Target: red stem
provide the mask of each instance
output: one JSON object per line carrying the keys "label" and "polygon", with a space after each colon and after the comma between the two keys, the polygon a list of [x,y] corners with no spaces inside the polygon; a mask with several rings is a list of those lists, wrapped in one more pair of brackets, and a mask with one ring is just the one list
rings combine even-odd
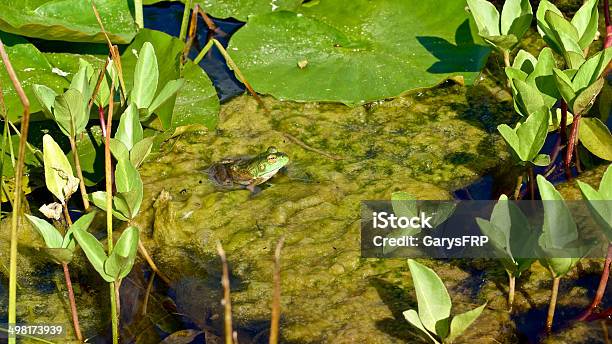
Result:
{"label": "red stem", "polygon": [[610,271],[610,266],[612,262],[612,243],[609,243],[604,267],[601,276],[599,284],[595,295],[591,303],[587,309],[579,316],[578,320],[583,321],[589,319],[592,314],[593,310],[600,304],[603,298],[606,289]]}
{"label": "red stem", "polygon": [[609,2],[609,0],[604,0],[603,3],[605,21],[606,29],[606,40],[605,38],[604,48],[607,48],[612,46],[612,25],[610,17]]}
{"label": "red stem", "polygon": [[100,125],[102,129],[103,137],[106,137],[106,132],[105,115],[103,106],[98,108]]}
{"label": "red stem", "polygon": [[570,135],[565,154],[564,165],[565,170],[567,179],[570,180],[572,176],[570,165],[573,156],[574,148],[576,142],[579,124],[581,116],[580,114],[574,114],[573,122],[572,125]]}
{"label": "red stem", "polygon": [[83,339],[80,327],[79,322],[75,299],[69,271],[67,263],[62,263],[68,293],[73,323],[75,334],[79,342],[83,342]]}

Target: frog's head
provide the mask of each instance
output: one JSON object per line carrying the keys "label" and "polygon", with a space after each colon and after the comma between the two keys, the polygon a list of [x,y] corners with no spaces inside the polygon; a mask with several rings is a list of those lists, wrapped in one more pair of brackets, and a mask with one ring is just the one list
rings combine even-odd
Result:
{"label": "frog's head", "polygon": [[256,167],[257,172],[255,174],[258,176],[262,176],[271,174],[276,172],[287,164],[289,160],[288,156],[284,153],[279,151],[274,147],[272,146],[267,149],[267,151],[259,155],[256,162],[257,166]]}

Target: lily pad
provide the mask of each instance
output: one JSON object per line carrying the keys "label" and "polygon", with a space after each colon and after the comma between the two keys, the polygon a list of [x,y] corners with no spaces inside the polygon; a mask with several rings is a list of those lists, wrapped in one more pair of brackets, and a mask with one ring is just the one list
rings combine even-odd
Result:
{"label": "lily pad", "polygon": [[232,37],[229,51],[248,80],[258,92],[272,95],[278,98],[300,101],[329,101],[355,105],[396,96],[411,90],[433,86],[452,76],[462,76],[467,84],[472,83],[481,71],[491,49],[474,43],[475,34],[465,11],[465,1],[436,1],[396,0],[377,2],[364,0],[338,1],[322,1],[312,6],[303,5],[294,12],[280,11],[250,17],[248,23]]}
{"label": "lily pad", "polygon": [[[62,92],[64,88],[69,86],[69,82],[62,76],[66,74],[61,70],[53,67],[42,53],[38,49],[23,38],[10,34],[0,32],[0,38],[4,44],[10,59],[12,65],[23,88],[30,102],[30,112],[33,113],[41,110],[41,106],[36,99],[32,87],[35,83],[45,85],[58,93]],[[0,83],[3,87],[5,102],[9,119],[17,122],[23,113],[23,108],[16,92],[13,87],[3,64],[0,59]]]}
{"label": "lily pad", "polygon": [[[243,21],[247,21],[249,16],[257,14],[262,14],[275,11],[286,10],[295,10],[299,7],[303,0],[274,0],[270,1],[254,0],[205,0],[201,1],[197,1],[204,10],[215,17],[222,18],[227,18],[231,17]],[[144,0],[142,4],[149,5],[168,0]],[[171,1],[179,1],[185,4],[186,0],[169,0]]]}
{"label": "lily pad", "polygon": [[[27,1],[9,0],[0,2],[0,30],[20,35],[45,39],[78,42],[104,42],[105,38],[101,32],[90,2],[81,0],[47,0]],[[114,43],[125,44],[129,43],[136,33],[136,29],[127,0],[95,0],[95,4],[108,35]]]}
{"label": "lily pad", "polygon": [[212,129],[217,126],[220,103],[215,88],[205,72],[197,65],[189,60],[184,67],[183,72],[185,83],[177,95],[175,106],[173,111],[172,126],[176,127],[195,124],[205,125],[208,129]]}

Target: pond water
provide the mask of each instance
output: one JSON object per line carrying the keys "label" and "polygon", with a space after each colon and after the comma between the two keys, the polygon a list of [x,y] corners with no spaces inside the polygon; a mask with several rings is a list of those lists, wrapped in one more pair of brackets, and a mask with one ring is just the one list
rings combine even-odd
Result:
{"label": "pond water", "polygon": [[[121,333],[125,343],[157,343],[178,330],[195,343],[222,343],[221,266],[215,247],[217,239],[223,243],[230,265],[234,323],[241,343],[267,343],[272,289],[273,252],[278,239],[285,237],[282,259],[282,343],[426,343],[426,338],[405,321],[402,312],[417,305],[408,267],[405,259],[360,259],[360,201],[390,198],[392,191],[406,191],[423,200],[492,199],[503,193],[511,193],[516,172],[495,126],[516,121],[510,95],[496,77],[496,66],[492,64],[475,86],[462,86],[449,81],[433,89],[353,108],[338,104],[296,103],[262,97],[269,111],[263,110],[226,68],[216,50],[201,63],[211,77],[223,102],[217,130],[181,133],[163,143],[160,150],[143,165],[140,171],[145,187],[144,209],[135,222],[143,231],[143,242],[168,281],[154,278],[147,264],[140,259],[121,287]],[[477,323],[457,341],[464,343],[603,343],[608,323],[571,321],[592,299],[603,263],[598,260],[585,260],[562,281],[552,336],[542,335],[550,290],[549,272],[537,263],[519,281],[513,314],[506,311],[507,278],[502,266],[493,260],[438,260],[425,262],[440,275],[452,298],[454,315],[489,301]],[[61,270],[47,263],[34,249],[41,241],[34,232],[22,231],[20,243],[19,276],[19,318],[52,323],[69,323]],[[222,190],[208,179],[207,167],[223,158],[259,154],[272,145],[288,155],[291,161],[255,195],[248,190]],[[79,254],[72,266],[82,328],[90,343],[108,343],[110,336],[108,305],[108,287],[91,271],[85,258]],[[145,7],[146,24],[177,36],[183,10],[180,4],[171,3]],[[4,273],[8,264],[8,229],[5,221],[0,232],[0,268]],[[223,44],[243,23],[215,20],[229,36],[221,37]],[[595,185],[604,170],[601,166],[579,177]],[[559,187],[567,199],[580,198],[572,182]],[[104,214],[100,214],[91,231],[103,237]],[[0,284],[0,310],[6,307],[5,273]],[[208,33],[202,21],[197,39],[202,47]],[[556,137],[551,136],[547,145],[552,151]],[[611,306],[609,298],[604,299],[603,307]]]}

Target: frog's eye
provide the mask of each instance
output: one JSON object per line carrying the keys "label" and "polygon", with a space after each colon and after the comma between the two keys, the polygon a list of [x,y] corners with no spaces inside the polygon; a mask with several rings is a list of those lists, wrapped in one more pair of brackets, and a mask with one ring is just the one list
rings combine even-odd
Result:
{"label": "frog's eye", "polygon": [[269,164],[273,164],[277,162],[277,156],[275,155],[269,155],[267,158],[267,160]]}

